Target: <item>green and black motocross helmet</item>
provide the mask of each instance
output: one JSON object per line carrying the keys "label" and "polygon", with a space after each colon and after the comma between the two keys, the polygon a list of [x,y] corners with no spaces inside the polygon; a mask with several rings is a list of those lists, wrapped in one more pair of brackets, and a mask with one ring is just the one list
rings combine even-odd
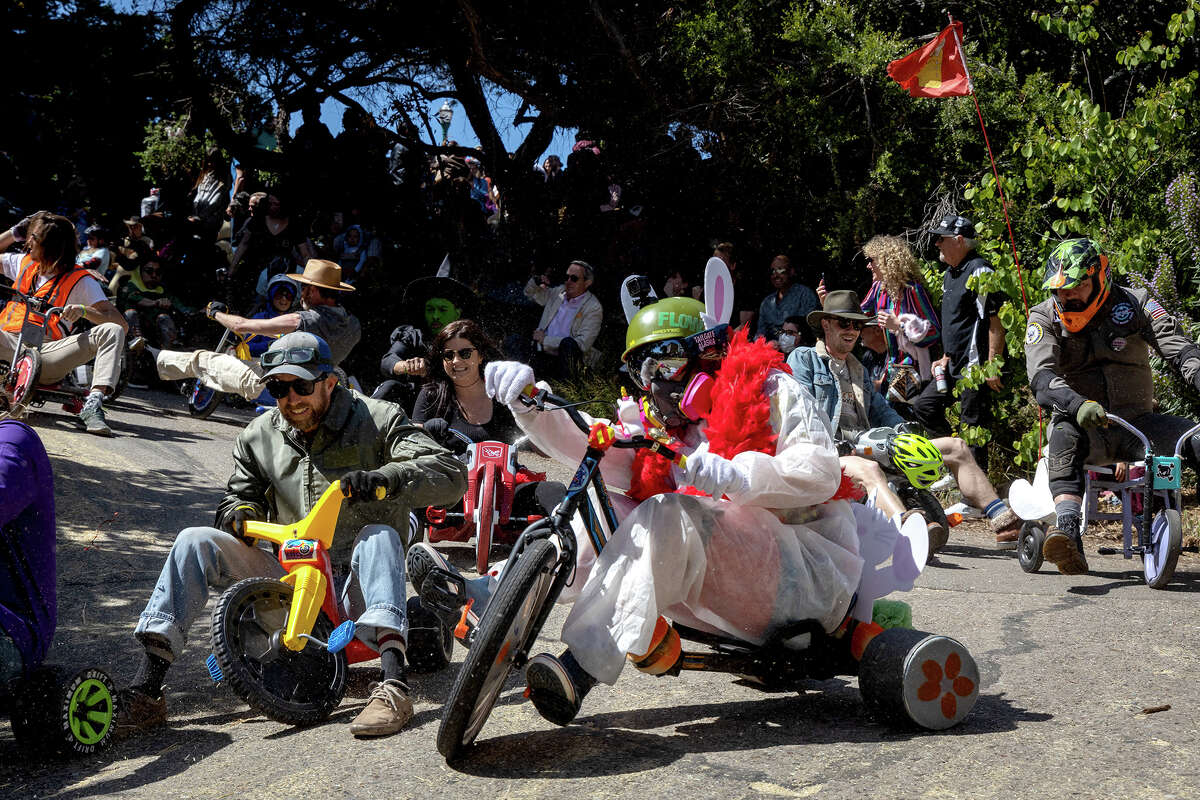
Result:
{"label": "green and black motocross helmet", "polygon": [[[1101,253],[1098,243],[1086,238],[1076,238],[1063,241],[1056,246],[1047,260],[1044,287],[1053,293],[1055,309],[1062,324],[1069,332],[1077,332],[1083,329],[1107,300],[1112,286],[1112,278],[1107,256]],[[1090,279],[1093,287],[1085,300],[1060,301],[1057,295],[1058,290],[1073,288]]]}
{"label": "green and black motocross helmet", "polygon": [[686,373],[693,360],[699,353],[688,339],[706,330],[700,314],[705,310],[703,304],[691,298],[677,297],[663,299],[642,308],[634,315],[627,328],[626,347],[622,355],[632,377],[642,389],[647,388],[651,379],[656,376],[669,380],[677,380]]}

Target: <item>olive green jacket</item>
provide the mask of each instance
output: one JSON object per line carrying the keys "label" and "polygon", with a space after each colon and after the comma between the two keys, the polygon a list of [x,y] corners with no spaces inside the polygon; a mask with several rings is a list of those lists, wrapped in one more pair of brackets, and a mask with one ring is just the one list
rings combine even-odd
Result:
{"label": "olive green jacket", "polygon": [[452,505],[463,496],[467,485],[465,465],[414,425],[397,404],[368,398],[338,385],[333,391],[330,406],[310,443],[285,421],[277,408],[250,422],[233,444],[234,469],[216,513],[216,527],[227,529],[234,508],[247,505],[254,508],[259,518],[285,524],[304,518],[332,481],[354,470],[377,470],[388,478],[387,500],[343,505],[330,554],[335,565],[348,565],[357,532],[366,524],[387,524],[406,536],[410,509],[434,505]]}

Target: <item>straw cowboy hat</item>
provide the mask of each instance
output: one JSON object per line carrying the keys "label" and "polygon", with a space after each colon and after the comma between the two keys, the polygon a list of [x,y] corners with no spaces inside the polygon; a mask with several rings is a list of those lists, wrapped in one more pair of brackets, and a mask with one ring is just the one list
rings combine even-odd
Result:
{"label": "straw cowboy hat", "polygon": [[341,291],[355,291],[354,287],[341,281],[342,269],[337,263],[320,259],[309,259],[302,274],[295,274],[288,276],[299,282],[330,290]]}
{"label": "straw cowboy hat", "polygon": [[812,311],[807,315],[806,320],[811,327],[819,332],[821,328],[821,320],[825,318],[834,318],[857,321],[867,324],[871,323],[874,318],[869,315],[862,313],[858,294],[851,290],[839,290],[829,292],[825,298],[822,309]]}

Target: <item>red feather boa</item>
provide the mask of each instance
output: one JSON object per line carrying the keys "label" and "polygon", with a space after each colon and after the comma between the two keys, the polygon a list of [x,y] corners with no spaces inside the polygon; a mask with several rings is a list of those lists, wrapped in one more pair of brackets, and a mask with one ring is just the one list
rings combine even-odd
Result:
{"label": "red feather boa", "polygon": [[[728,459],[741,452],[756,451],[774,455],[778,437],[770,425],[770,401],[764,391],[765,381],[771,369],[791,373],[782,353],[764,340],[750,341],[747,328],[743,326],[731,335],[727,354],[716,375],[706,433],[711,451]],[[669,461],[651,451],[640,450],[635,453],[629,496],[640,501],[657,494],[674,492],[697,493],[688,486],[681,490],[676,487]]]}

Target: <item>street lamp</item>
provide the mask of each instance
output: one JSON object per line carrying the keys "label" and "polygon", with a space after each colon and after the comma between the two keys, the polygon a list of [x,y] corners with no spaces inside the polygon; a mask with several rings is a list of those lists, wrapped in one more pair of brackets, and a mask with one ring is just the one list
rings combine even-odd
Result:
{"label": "street lamp", "polygon": [[443,135],[442,146],[446,145],[448,141],[448,131],[452,121],[454,113],[452,105],[449,101],[444,101],[441,107],[435,115],[442,129]]}

